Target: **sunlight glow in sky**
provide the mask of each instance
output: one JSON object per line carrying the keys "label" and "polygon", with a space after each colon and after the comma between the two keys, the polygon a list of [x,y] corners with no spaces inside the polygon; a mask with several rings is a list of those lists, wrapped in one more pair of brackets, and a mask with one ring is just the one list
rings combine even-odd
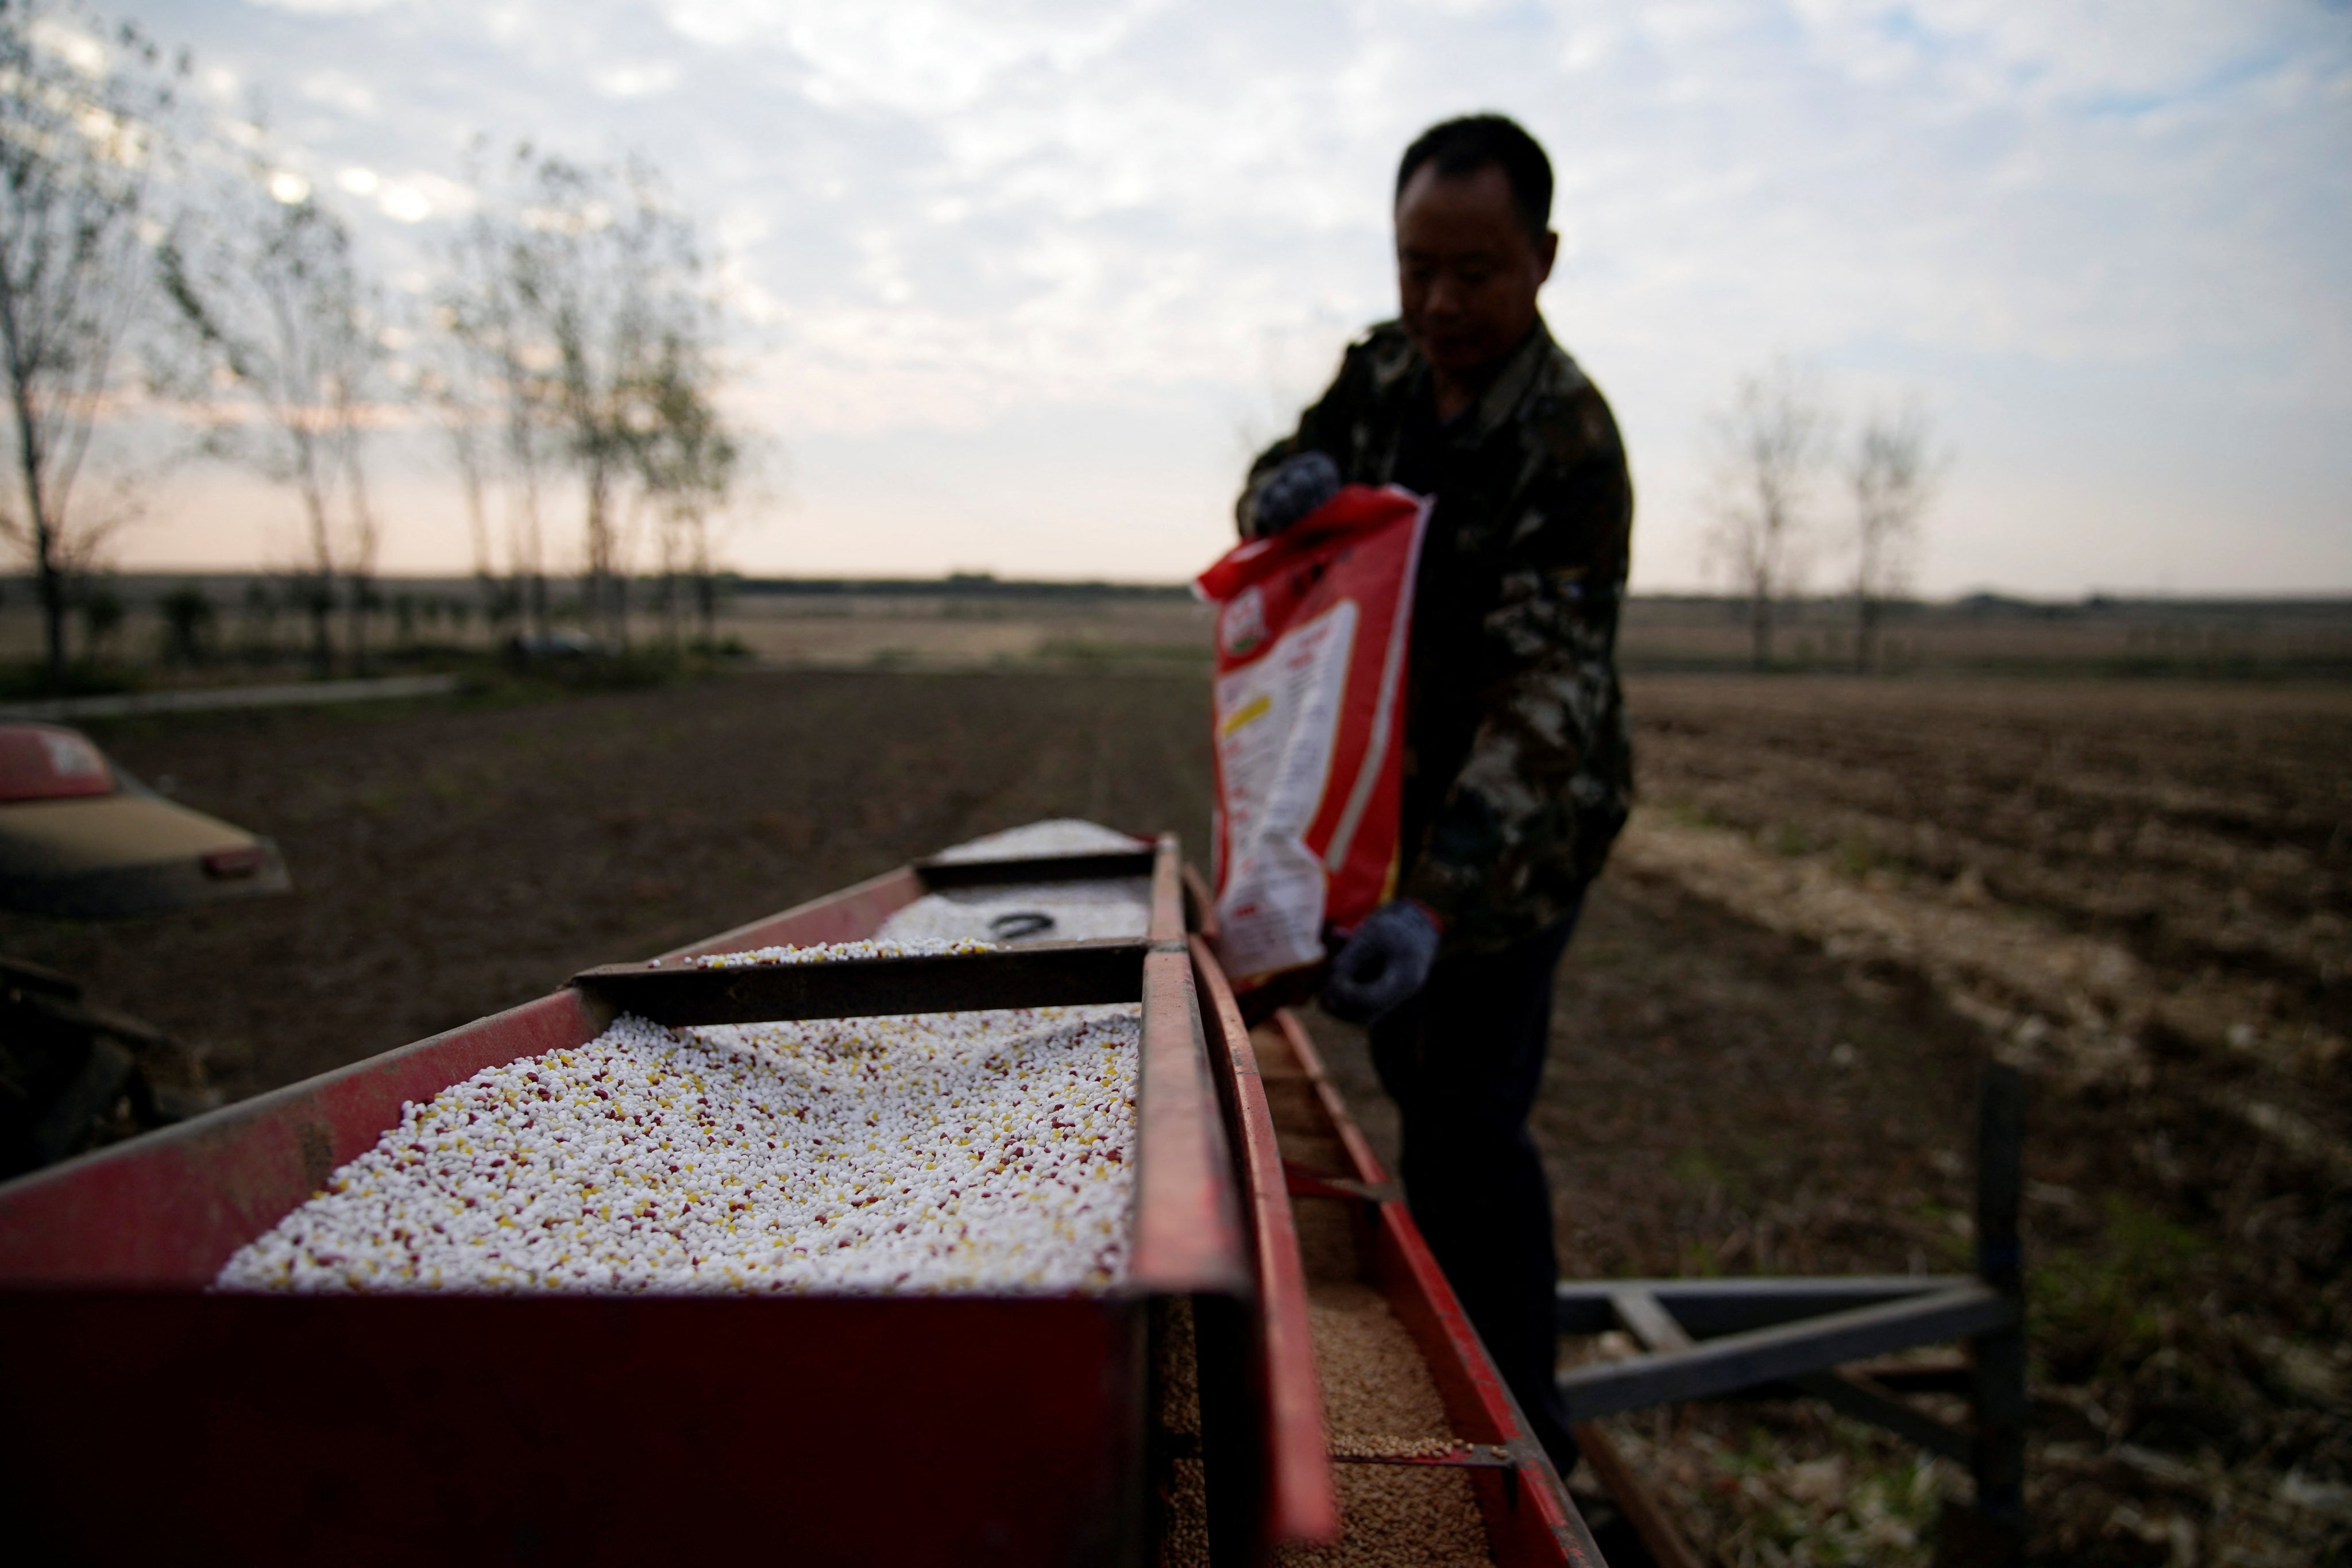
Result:
{"label": "sunlight glow in sky", "polygon": [[[132,0],[128,14],[196,55],[203,89],[226,106],[262,94],[294,174],[355,221],[384,278],[407,288],[468,205],[459,153],[476,132],[594,158],[642,151],[662,168],[720,252],[743,324],[736,410],[782,447],[779,479],[730,537],[731,559],[757,573],[1184,577],[1223,548],[1241,463],[1321,386],[1349,335],[1392,311],[1387,195],[1401,147],[1432,120],[1481,107],[1516,114],[1548,145],[1559,174],[1562,264],[1544,300],[1554,331],[1610,395],[1633,454],[1637,589],[1705,584],[1706,419],[1740,374],[1785,352],[1811,362],[1846,409],[1916,392],[1952,455],[1921,572],[1926,590],[2352,591],[2352,8],[2323,0],[1667,4],[1352,3],[689,0],[627,5],[603,0]],[[236,472],[213,468],[178,479],[117,552],[125,566],[285,564],[297,556],[291,503]],[[468,562],[457,487],[426,444],[388,442],[381,453],[389,570],[462,570]],[[1821,574],[1834,570],[1835,495],[1824,495]]]}

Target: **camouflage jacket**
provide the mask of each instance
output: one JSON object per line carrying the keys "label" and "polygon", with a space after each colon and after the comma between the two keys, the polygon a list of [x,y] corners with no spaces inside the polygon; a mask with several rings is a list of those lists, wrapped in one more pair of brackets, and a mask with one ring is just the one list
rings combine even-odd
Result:
{"label": "camouflage jacket", "polygon": [[[1323,450],[1349,482],[1392,483],[1437,498],[1417,578],[1409,679],[1400,893],[1423,900],[1446,919],[1448,947],[1475,950],[1504,944],[1570,913],[1625,819],[1632,795],[1631,749],[1613,654],[1628,563],[1633,495],[1621,437],[1601,393],[1539,323],[1480,398],[1450,423],[1437,423],[1427,366],[1396,323],[1379,325],[1349,349],[1331,388],[1303,415],[1297,432],[1256,458],[1250,481],[1295,452]],[[1255,533],[1246,486],[1236,514],[1244,536]]]}

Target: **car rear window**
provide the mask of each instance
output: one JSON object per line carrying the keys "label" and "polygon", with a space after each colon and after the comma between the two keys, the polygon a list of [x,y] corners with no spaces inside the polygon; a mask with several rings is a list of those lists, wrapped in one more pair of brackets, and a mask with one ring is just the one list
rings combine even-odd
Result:
{"label": "car rear window", "polygon": [[43,725],[0,725],[0,803],[108,795],[116,791],[116,782],[105,757],[91,742],[71,731]]}

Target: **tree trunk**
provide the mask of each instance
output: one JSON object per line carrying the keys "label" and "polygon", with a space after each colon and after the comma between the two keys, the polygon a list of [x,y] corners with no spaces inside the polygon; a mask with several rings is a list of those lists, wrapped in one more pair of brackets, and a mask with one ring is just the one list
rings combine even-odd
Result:
{"label": "tree trunk", "polygon": [[1769,587],[1760,584],[1752,591],[1750,603],[1751,656],[1753,668],[1759,672],[1769,668],[1773,631],[1773,608]]}
{"label": "tree trunk", "polygon": [[366,661],[368,602],[370,592],[370,580],[360,573],[355,572],[348,575],[349,590],[348,624],[347,638],[351,673],[354,675],[363,674]]}
{"label": "tree trunk", "polygon": [[45,626],[45,650],[48,682],[52,687],[62,688],[66,681],[67,663],[66,631],[67,610],[64,574],[57,565],[52,537],[46,524],[36,523],[40,593]]}
{"label": "tree trunk", "polygon": [[330,621],[332,606],[330,585],[323,581],[314,586],[309,606],[312,626],[311,663],[314,673],[322,678],[331,673],[333,662]]}
{"label": "tree trunk", "polygon": [[15,414],[18,430],[18,457],[31,528],[43,616],[47,679],[51,687],[63,687],[67,672],[65,584],[41,479],[42,453],[39,436],[22,374],[11,376],[16,383]]}

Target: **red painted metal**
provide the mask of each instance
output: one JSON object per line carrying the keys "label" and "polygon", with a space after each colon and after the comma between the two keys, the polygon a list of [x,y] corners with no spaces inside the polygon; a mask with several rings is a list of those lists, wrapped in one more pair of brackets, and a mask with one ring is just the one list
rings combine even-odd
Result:
{"label": "red painted metal", "polygon": [[[78,1562],[184,1557],[248,1562],[501,1561],[539,1552],[592,1562],[657,1562],[692,1551],[753,1549],[797,1562],[1098,1563],[1141,1555],[1146,1294],[1249,1291],[1249,1256],[1182,933],[1179,860],[1169,838],[1155,865],[1153,932],[1175,924],[1145,963],[1137,1227],[1129,1290],[1117,1298],[277,1298],[203,1293],[229,1253],[283,1216],[419,1100],[489,1066],[591,1038],[608,1020],[579,993],[565,992],[0,1188],[0,1503],[19,1540]],[[904,869],[664,956],[858,938],[922,891]]]}
{"label": "red painted metal", "polygon": [[1188,932],[1183,886],[1183,864],[1177,837],[1163,833],[1155,842],[1155,858],[1151,886],[1151,909],[1147,935],[1151,942],[1183,942]]}
{"label": "red painted metal", "polygon": [[559,993],[304,1082],[272,1091],[188,1122],[19,1178],[0,1188],[0,1289],[33,1287],[202,1289],[238,1247],[275,1224],[319,1188],[333,1170],[363,1152],[400,1118],[403,1100],[425,1099],[488,1067],[589,1040],[604,1025],[573,993]]}
{"label": "red painted metal", "polygon": [[1181,868],[1188,927],[1214,945],[1220,930],[1215,913],[1213,894],[1203,876],[1188,861]]}
{"label": "red painted metal", "polygon": [[[100,1151],[0,1186],[0,1285],[204,1288],[236,1250],[307,1199],[333,1170],[363,1152],[399,1118],[404,1100],[423,1100],[483,1068],[592,1039],[609,1020],[566,990],[109,1150]],[[884,918],[921,894],[912,873],[900,869],[667,954],[671,957],[771,945],[854,940],[869,935]]]}
{"label": "red painted metal", "polygon": [[17,1292],[0,1295],[0,1495],[12,1561],[102,1563],[658,1563],[717,1560],[804,1563],[1116,1563],[1139,1558],[1144,1308],[1133,1300],[915,1299],[261,1299],[175,1294]]}
{"label": "red painted metal", "polygon": [[1129,1272],[1131,1288],[1149,1293],[1248,1294],[1251,1282],[1231,1156],[1216,1103],[1188,955],[1182,946],[1171,942],[1146,956],[1137,1137],[1137,1227]]}
{"label": "red painted metal", "polygon": [[[1517,1462],[1509,1469],[1478,1468],[1470,1472],[1497,1563],[1597,1568],[1603,1561],[1559,1478],[1528,1426],[1402,1201],[1391,1196],[1372,1199],[1379,1280],[1394,1311],[1420,1347],[1458,1436],[1509,1450]],[[1348,1153],[1358,1184],[1368,1190],[1391,1190],[1386,1172],[1354,1122],[1304,1027],[1286,1008],[1272,1018],[1315,1087],[1317,1097]]]}
{"label": "red painted metal", "polygon": [[1190,941],[1194,976],[1212,1030],[1213,1058],[1223,1079],[1250,1221],[1256,1289],[1255,1379],[1261,1416],[1265,1475],[1263,1538],[1266,1545],[1328,1542],[1339,1537],[1340,1520],[1314,1353],[1307,1287],[1276,1133],[1247,1032],[1231,990],[1203,935]]}

